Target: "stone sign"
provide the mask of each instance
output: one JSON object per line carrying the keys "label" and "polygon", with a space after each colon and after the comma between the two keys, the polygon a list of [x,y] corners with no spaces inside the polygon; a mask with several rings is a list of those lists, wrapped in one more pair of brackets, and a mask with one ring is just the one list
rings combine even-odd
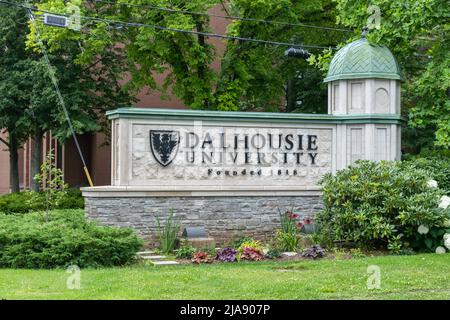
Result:
{"label": "stone sign", "polygon": [[316,185],[321,175],[331,171],[332,161],[332,129],[310,126],[301,127],[264,125],[255,126],[248,123],[220,125],[203,121],[192,121],[192,125],[157,124],[131,123],[131,174],[128,185],[203,185],[207,186],[220,184],[227,185]]}
{"label": "stone sign", "polygon": [[268,236],[279,226],[279,210],[292,209],[304,216],[312,216],[322,208],[320,180],[326,173],[334,173],[361,159],[375,161],[400,159],[400,130],[402,120],[400,114],[400,70],[388,48],[371,44],[364,37],[344,47],[334,57],[325,81],[328,85],[328,114],[309,114],[242,112],[222,112],[199,110],[151,109],[126,108],[109,111],[107,115],[112,122],[112,140],[111,186],[83,188],[87,216],[105,224],[120,226],[132,226],[144,236],[155,238],[157,234],[156,218],[166,217],[171,210],[181,221],[183,227],[204,227],[209,235],[220,241],[247,234],[256,237]]}

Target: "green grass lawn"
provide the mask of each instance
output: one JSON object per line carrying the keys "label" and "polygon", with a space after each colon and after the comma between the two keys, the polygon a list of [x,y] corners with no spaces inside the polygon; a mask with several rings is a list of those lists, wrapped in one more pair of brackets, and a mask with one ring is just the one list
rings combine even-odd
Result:
{"label": "green grass lawn", "polygon": [[[0,270],[0,299],[230,299],[450,299],[450,255],[425,254],[412,256],[387,256],[345,260],[331,260],[284,262],[260,262],[204,265],[152,266],[140,266],[121,268],[89,269],[81,270],[81,290],[70,290],[66,288],[67,273],[63,270],[18,270],[4,269]],[[367,269],[368,265],[378,265],[381,270],[381,289],[368,290],[366,286],[367,278]]]}

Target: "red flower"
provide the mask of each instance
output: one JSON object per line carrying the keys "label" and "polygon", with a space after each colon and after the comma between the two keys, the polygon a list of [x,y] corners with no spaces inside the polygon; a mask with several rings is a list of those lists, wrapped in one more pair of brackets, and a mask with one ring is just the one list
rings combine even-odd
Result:
{"label": "red flower", "polygon": [[306,224],[311,224],[312,223],[312,219],[309,217],[307,217],[302,221]]}
{"label": "red flower", "polygon": [[304,224],[302,222],[298,222],[297,224],[296,222],[296,226],[300,229],[302,228]]}
{"label": "red flower", "polygon": [[287,214],[285,215],[287,215],[289,219],[295,219],[299,217],[299,215],[289,211],[285,213]]}

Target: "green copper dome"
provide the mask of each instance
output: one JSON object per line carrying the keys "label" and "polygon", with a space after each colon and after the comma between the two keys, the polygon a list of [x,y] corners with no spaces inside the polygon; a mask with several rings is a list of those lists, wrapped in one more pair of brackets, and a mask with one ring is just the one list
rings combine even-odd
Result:
{"label": "green copper dome", "polygon": [[345,46],[336,53],[331,62],[327,76],[323,82],[327,82],[344,79],[378,78],[401,80],[400,70],[396,61],[393,55],[387,47],[369,43],[366,38],[362,38]]}

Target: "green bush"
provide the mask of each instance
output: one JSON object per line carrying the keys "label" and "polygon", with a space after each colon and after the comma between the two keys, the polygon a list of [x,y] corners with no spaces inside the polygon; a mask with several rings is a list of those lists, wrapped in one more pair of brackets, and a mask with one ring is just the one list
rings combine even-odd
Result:
{"label": "green bush", "polygon": [[429,177],[437,181],[439,188],[445,191],[446,194],[450,195],[450,151],[446,153],[442,152],[438,153],[429,151],[418,156],[410,156],[406,158],[403,164],[406,168],[417,169],[421,169],[426,171],[429,173]]}
{"label": "green bush", "polygon": [[61,199],[57,206],[57,209],[83,209],[84,207],[84,198],[82,197],[82,193],[80,189],[76,188],[70,188],[72,189],[67,189],[66,192],[65,196]]}
{"label": "green bush", "polygon": [[191,245],[183,244],[180,248],[175,250],[175,254],[177,259],[191,259],[196,252],[197,250],[193,247]]}
{"label": "green bush", "polygon": [[0,197],[0,212],[7,213],[25,213],[31,211],[30,204],[31,196],[31,192],[21,192],[19,193],[13,193],[1,196]]}
{"label": "green bush", "polygon": [[432,188],[427,185],[429,174],[426,170],[414,169],[399,162],[384,162],[376,163],[368,161],[359,161],[353,166],[337,172],[335,176],[328,174],[322,178],[324,209],[316,216],[320,234],[328,242],[351,242],[369,248],[387,248],[398,253],[403,247],[416,239],[419,225],[425,225],[430,228],[441,226],[449,216],[449,210],[437,208],[443,191],[438,188]]}
{"label": "green bush", "polygon": [[24,215],[10,214],[0,214],[0,268],[47,268],[66,267],[73,264],[77,265],[81,268],[86,267],[114,266],[123,265],[133,260],[137,252],[142,246],[143,242],[131,229],[100,226],[93,222],[87,221],[82,210],[57,210],[50,211],[48,223],[43,222],[42,213],[32,213]]}
{"label": "green bush", "polygon": [[[9,194],[0,196],[0,212],[8,214],[19,213],[26,213],[36,211],[45,210],[46,206],[45,193],[41,192],[37,193],[29,191],[21,191],[23,192]],[[56,209],[80,209],[84,208],[84,200],[80,190],[75,188],[71,189],[68,189],[57,204]]]}

